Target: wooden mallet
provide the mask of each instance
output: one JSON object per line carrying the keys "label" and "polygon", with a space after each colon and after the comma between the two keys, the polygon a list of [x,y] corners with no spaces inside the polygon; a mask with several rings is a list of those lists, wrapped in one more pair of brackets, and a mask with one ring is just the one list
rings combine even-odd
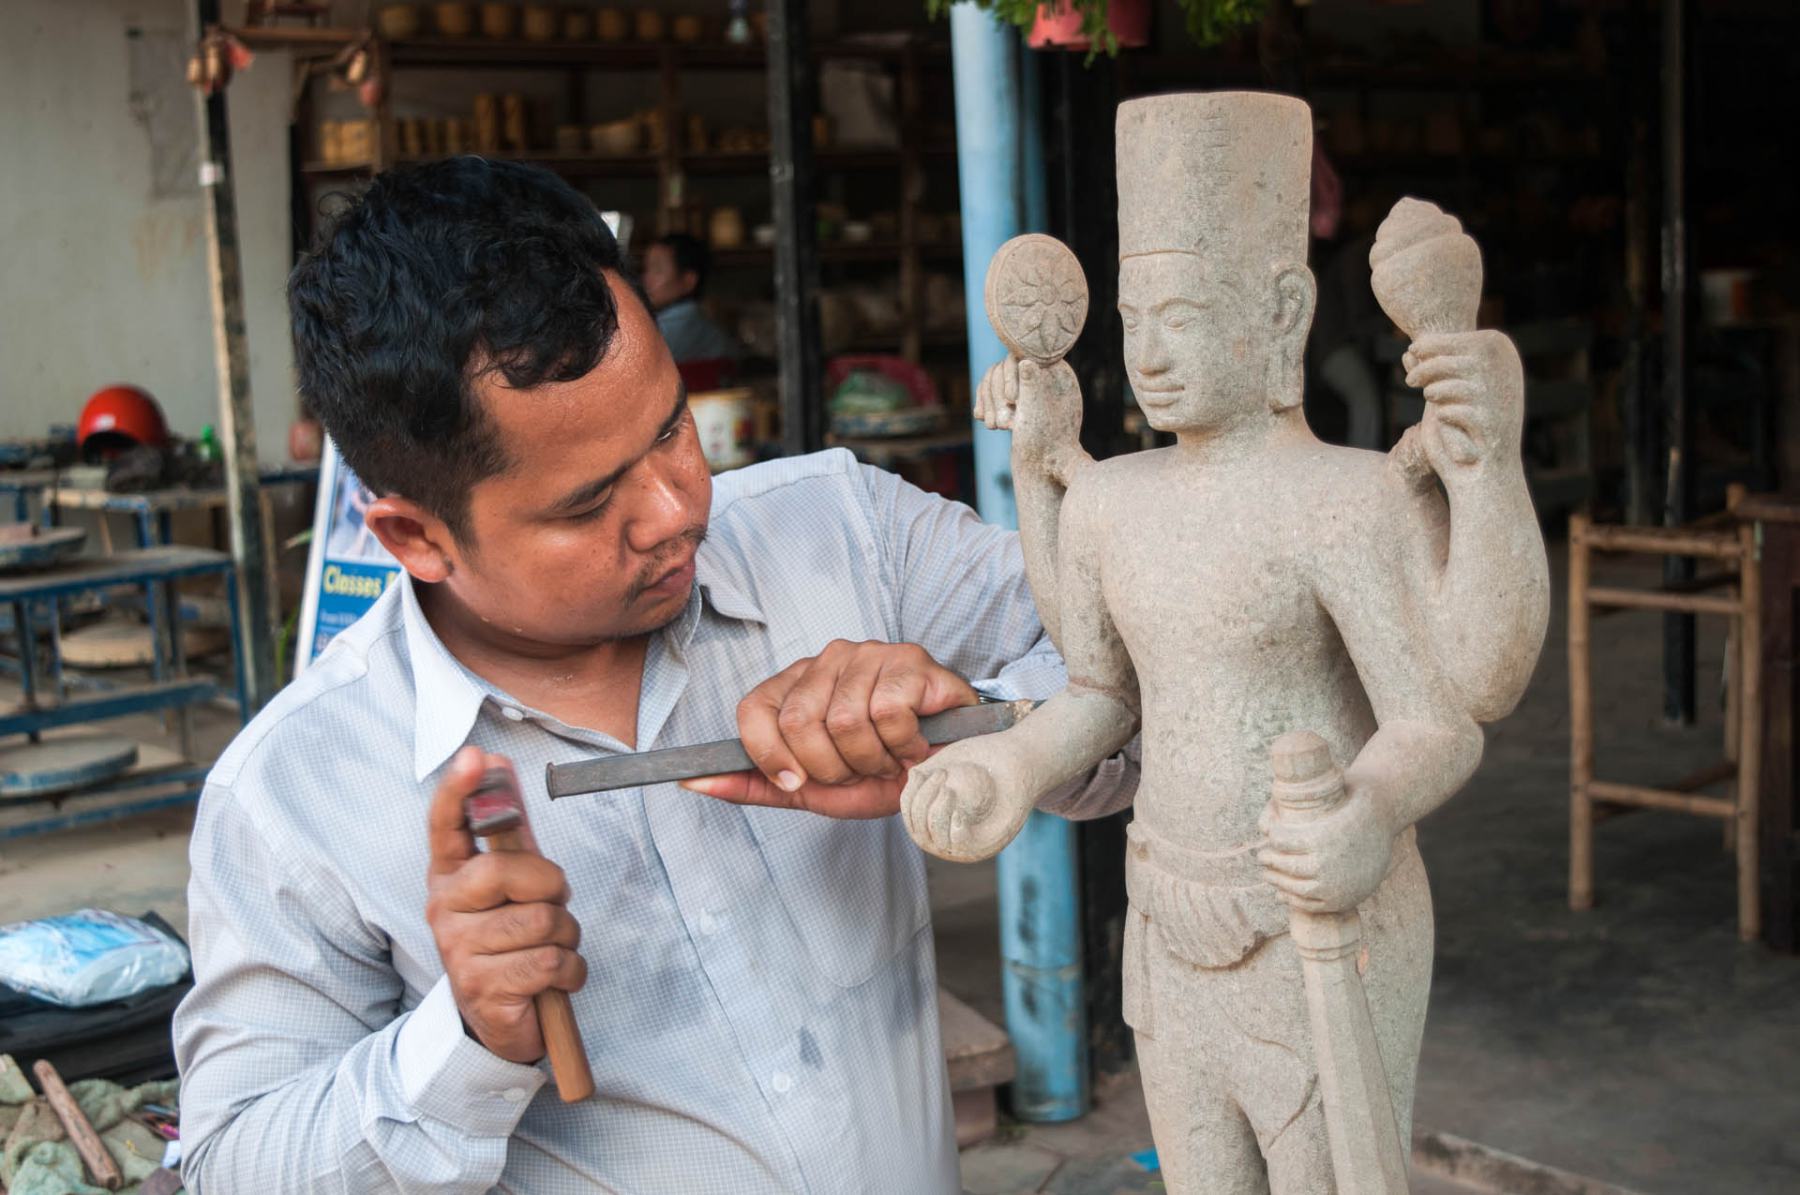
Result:
{"label": "wooden mallet", "polygon": [[[568,992],[552,988],[539,993],[534,1000],[544,1044],[560,1097],[565,1103],[587,1099],[594,1091],[593,1079]],[[471,833],[485,840],[489,850],[538,853],[524,835],[525,818],[521,793],[510,769],[491,767],[465,801],[465,814]]]}

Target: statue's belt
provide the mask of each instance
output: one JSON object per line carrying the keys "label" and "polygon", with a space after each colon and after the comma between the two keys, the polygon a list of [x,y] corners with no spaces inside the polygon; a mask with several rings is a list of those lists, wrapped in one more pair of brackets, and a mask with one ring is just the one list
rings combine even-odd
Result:
{"label": "statue's belt", "polygon": [[1220,968],[1234,965],[1256,950],[1264,941],[1288,932],[1289,910],[1262,876],[1255,855],[1262,843],[1251,843],[1224,853],[1199,852],[1158,838],[1135,823],[1129,824],[1126,878],[1130,904],[1150,920],[1166,948],[1178,958],[1203,968]]}
{"label": "statue's belt", "polygon": [[[1224,852],[1200,852],[1163,839],[1134,821],[1127,828],[1128,841],[1126,879],[1128,895],[1133,908],[1150,920],[1170,954],[1202,968],[1231,967],[1252,953],[1265,941],[1289,932],[1289,908],[1263,877],[1255,854],[1264,845],[1261,839]],[[1395,841],[1386,884],[1414,841],[1414,827],[1408,827]]]}

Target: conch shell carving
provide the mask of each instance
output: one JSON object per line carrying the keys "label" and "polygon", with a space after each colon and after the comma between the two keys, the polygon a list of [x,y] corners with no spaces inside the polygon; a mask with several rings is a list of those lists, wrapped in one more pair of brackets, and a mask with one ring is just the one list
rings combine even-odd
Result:
{"label": "conch shell carving", "polygon": [[1384,311],[1411,340],[1425,333],[1474,331],[1481,293],[1482,271],[1480,251],[1474,240],[1463,232],[1460,222],[1431,203],[1406,197],[1398,202],[1380,226],[1370,254],[1372,288]]}

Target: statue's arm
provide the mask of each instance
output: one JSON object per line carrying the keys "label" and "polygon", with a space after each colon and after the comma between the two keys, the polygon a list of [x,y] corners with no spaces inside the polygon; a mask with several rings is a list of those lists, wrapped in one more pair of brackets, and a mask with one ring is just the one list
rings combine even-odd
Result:
{"label": "statue's arm", "polygon": [[920,846],[944,858],[967,862],[990,857],[1010,842],[1040,799],[1120,751],[1136,733],[1139,720],[1138,689],[1130,658],[1107,609],[1101,588],[1100,551],[1109,513],[1092,483],[1097,470],[1088,470],[1075,481],[1062,504],[1057,575],[1062,608],[1062,645],[1069,676],[1069,686],[1008,731],[953,744],[911,770],[901,804],[908,831]]}
{"label": "statue's arm", "polygon": [[1412,586],[1406,585],[1400,555],[1384,527],[1372,526],[1348,540],[1362,551],[1333,561],[1328,558],[1314,583],[1319,597],[1348,651],[1376,719],[1377,729],[1344,772],[1347,793],[1371,800],[1378,819],[1392,837],[1437,807],[1464,784],[1480,759],[1483,735],[1472,716],[1456,698],[1454,683],[1435,652],[1421,652],[1416,647],[1429,617]]}
{"label": "statue's arm", "polygon": [[1524,381],[1518,355],[1510,340],[1496,331],[1422,335],[1408,351],[1408,382],[1425,388],[1427,415],[1395,454],[1419,453],[1442,484],[1448,501],[1448,528],[1443,530],[1443,500],[1427,477],[1413,488],[1414,517],[1433,544],[1420,574],[1429,634],[1446,677],[1475,721],[1494,721],[1512,710],[1528,683],[1544,639],[1549,609],[1547,557],[1520,456]]}
{"label": "statue's arm", "polygon": [[1125,746],[1136,732],[1141,712],[1135,670],[1107,606],[1102,589],[1101,550],[1113,520],[1127,513],[1110,507],[1107,486],[1090,473],[1078,476],[1061,505],[1057,583],[1062,604],[1061,645],[1069,679],[1068,687],[1007,733],[1009,753],[1020,759],[1033,803],[1055,788],[1080,775]]}
{"label": "statue's arm", "polygon": [[1046,366],[1010,358],[989,369],[978,389],[975,414],[991,426],[1012,431],[1011,461],[1021,543],[1028,581],[1041,622],[1059,651],[1063,651],[1059,569],[1060,514],[1069,485],[1093,460],[1080,446],[1081,394],[1073,370],[1062,360]]}

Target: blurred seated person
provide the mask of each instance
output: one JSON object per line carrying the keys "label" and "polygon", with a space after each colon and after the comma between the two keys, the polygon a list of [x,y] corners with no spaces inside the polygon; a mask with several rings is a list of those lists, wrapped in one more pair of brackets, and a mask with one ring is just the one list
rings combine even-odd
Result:
{"label": "blurred seated person", "polygon": [[705,244],[691,236],[677,233],[663,236],[650,243],[646,251],[642,281],[658,326],[677,364],[699,361],[734,362],[742,353],[736,340],[710,320],[698,303],[710,268],[710,254]]}

